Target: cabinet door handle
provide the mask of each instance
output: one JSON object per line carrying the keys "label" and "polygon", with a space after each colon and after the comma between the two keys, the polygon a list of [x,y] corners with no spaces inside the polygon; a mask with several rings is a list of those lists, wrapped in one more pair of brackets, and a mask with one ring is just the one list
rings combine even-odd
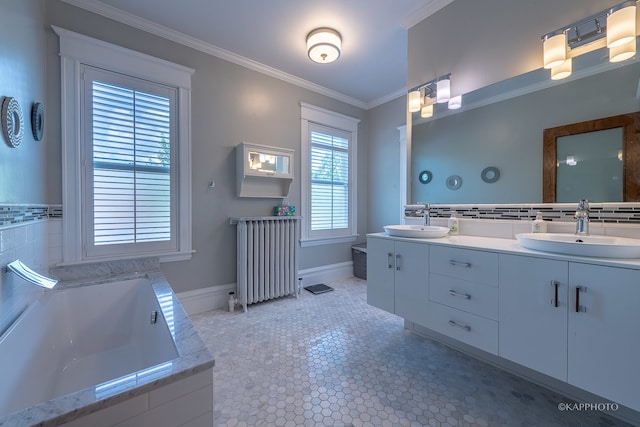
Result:
{"label": "cabinet door handle", "polygon": [[551,302],[551,303],[554,307],[558,307],[558,294],[559,282],[557,281],[551,281],[550,285],[554,287],[554,297]]}
{"label": "cabinet door handle", "polygon": [[451,326],[463,329],[468,332],[472,331],[471,330],[471,327],[467,325],[462,324],[452,320],[451,320],[447,323]]}
{"label": "cabinet door handle", "polygon": [[396,261],[396,270],[401,270],[400,259],[401,259],[401,255],[397,254],[395,257]]}
{"label": "cabinet door handle", "polygon": [[453,260],[449,260],[450,265],[455,266],[467,268],[471,268],[472,263],[459,261]]}
{"label": "cabinet door handle", "polygon": [[576,289],[576,297],[575,312],[578,313],[582,312],[586,312],[587,310],[585,306],[580,305],[579,301],[580,299],[580,292],[585,293],[587,292],[587,288],[583,286],[577,286]]}
{"label": "cabinet door handle", "polygon": [[392,269],[393,267],[393,255],[392,253],[388,253],[388,269]]}
{"label": "cabinet door handle", "polygon": [[449,294],[452,296],[457,297],[461,297],[468,300],[469,299],[471,299],[471,295],[470,294],[460,293],[454,290],[449,290]]}

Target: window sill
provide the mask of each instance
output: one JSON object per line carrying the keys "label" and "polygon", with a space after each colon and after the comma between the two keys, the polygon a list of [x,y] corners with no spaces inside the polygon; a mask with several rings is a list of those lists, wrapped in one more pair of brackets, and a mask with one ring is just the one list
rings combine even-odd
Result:
{"label": "window sill", "polygon": [[79,265],[96,263],[105,262],[147,258],[157,257],[159,262],[161,263],[177,261],[183,261],[190,260],[195,250],[188,250],[190,251],[173,252],[138,254],[132,254],[121,256],[97,257],[84,259],[79,261],[62,262],[56,263],[56,267],[61,267]]}
{"label": "window sill", "polygon": [[300,242],[301,247],[317,246],[334,244],[352,242],[357,240],[359,235],[355,234],[355,235],[337,237],[317,238],[313,238],[301,239]]}

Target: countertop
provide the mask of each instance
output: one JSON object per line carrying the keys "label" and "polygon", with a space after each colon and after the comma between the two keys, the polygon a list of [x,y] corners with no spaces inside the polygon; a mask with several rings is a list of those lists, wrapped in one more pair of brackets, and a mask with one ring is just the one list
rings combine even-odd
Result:
{"label": "countertop", "polygon": [[433,245],[454,247],[487,251],[501,253],[521,255],[525,255],[539,258],[561,260],[580,263],[633,269],[640,270],[640,259],[628,259],[606,258],[586,257],[545,252],[532,250],[522,247],[516,239],[497,238],[465,235],[447,236],[440,238],[423,239],[415,238],[406,238],[391,236],[384,233],[370,233],[366,237],[380,238]]}

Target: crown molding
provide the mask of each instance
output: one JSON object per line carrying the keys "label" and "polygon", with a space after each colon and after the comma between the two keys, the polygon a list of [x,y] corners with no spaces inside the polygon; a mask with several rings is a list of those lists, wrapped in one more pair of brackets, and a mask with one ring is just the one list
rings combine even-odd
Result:
{"label": "crown molding", "polygon": [[221,48],[193,37],[123,11],[96,0],[61,0],[64,2],[80,8],[166,39],[233,63],[294,85],[366,110],[370,108],[366,102],[303,79]]}
{"label": "crown molding", "polygon": [[453,2],[455,0],[428,0],[426,4],[417,10],[409,16],[402,22],[402,26],[407,30],[437,12],[441,9]]}
{"label": "crown molding", "polygon": [[389,94],[374,100],[366,104],[366,109],[368,110],[376,107],[398,98],[407,94],[407,90],[404,88],[395,91]]}

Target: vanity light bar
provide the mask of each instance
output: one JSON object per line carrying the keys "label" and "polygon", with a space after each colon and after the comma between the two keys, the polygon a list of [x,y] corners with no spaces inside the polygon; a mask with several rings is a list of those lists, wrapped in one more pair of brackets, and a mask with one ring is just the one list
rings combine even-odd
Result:
{"label": "vanity light bar", "polygon": [[462,107],[462,95],[451,96],[451,72],[413,88],[408,91],[408,110],[410,113],[421,112],[421,117],[426,118],[433,117],[434,103],[446,103],[449,109],[457,109]]}
{"label": "vanity light bar", "polygon": [[636,5],[638,0],[627,0],[582,20],[541,36],[543,44],[543,67],[551,70],[551,78],[556,80],[568,77],[571,73],[571,59],[586,53],[607,46],[610,50],[610,62],[619,62],[630,58],[636,54],[636,37],[637,33],[636,16]]}

